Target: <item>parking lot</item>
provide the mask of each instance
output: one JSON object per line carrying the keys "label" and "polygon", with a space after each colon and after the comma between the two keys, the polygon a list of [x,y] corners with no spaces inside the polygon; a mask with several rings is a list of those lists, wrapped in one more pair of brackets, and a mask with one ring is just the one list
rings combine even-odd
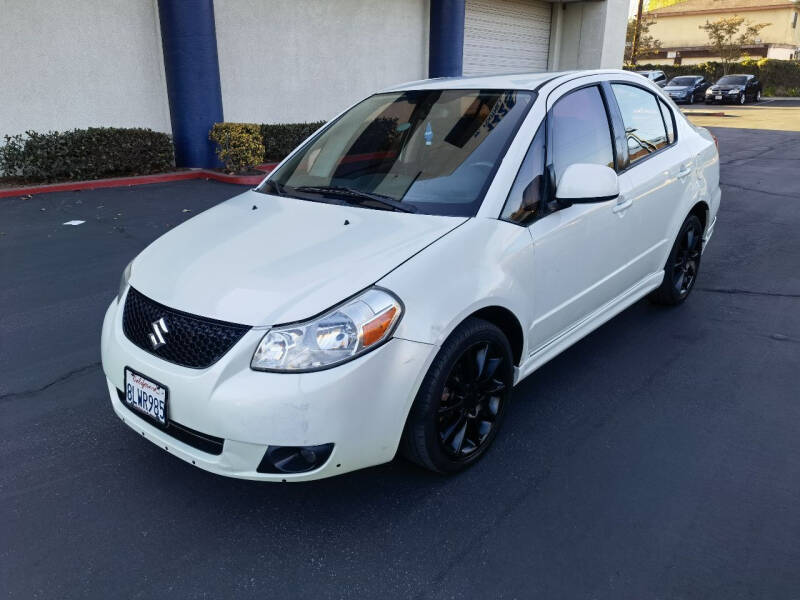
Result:
{"label": "parking lot", "polygon": [[170,227],[239,192],[241,188],[216,182],[191,181],[0,200],[0,519],[0,588],[8,598],[300,597],[319,598],[790,598],[800,589],[800,212],[800,132],[744,128],[716,128],[722,159],[723,202],[714,238],[705,253],[697,287],[686,305],[670,310],[639,302],[525,380],[515,391],[515,403],[493,449],[474,468],[454,478],[439,477],[401,461],[324,481],[298,485],[263,484],[227,479],[202,472],[138,437],[113,415],[98,357],[100,325],[128,260]]}

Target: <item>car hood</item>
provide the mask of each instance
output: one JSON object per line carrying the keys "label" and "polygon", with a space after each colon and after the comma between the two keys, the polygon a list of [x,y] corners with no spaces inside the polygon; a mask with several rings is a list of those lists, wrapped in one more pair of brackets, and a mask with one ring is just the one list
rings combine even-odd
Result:
{"label": "car hood", "polygon": [[465,222],[468,218],[423,215],[328,204],[268,195],[249,191],[199,214],[162,236],[145,249],[133,262],[130,284],[146,296],[169,307],[214,319],[250,325],[270,325],[306,319],[323,311],[372,284],[411,256]]}

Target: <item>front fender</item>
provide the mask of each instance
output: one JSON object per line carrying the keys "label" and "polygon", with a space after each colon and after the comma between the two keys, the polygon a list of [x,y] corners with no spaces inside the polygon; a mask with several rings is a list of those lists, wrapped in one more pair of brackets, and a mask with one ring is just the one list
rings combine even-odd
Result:
{"label": "front fender", "polygon": [[512,312],[520,322],[523,332],[523,356],[527,356],[527,335],[533,312],[533,245],[528,229],[495,219],[473,218],[402,264],[384,277],[379,284],[397,293],[405,305],[405,315],[395,333],[397,337],[439,346],[462,321],[478,310],[491,306],[499,306]]}

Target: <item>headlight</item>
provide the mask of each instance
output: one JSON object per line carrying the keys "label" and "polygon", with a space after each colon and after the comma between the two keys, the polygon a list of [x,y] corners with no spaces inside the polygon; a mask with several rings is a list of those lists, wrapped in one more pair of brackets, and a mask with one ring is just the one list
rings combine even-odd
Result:
{"label": "headlight", "polygon": [[117,301],[120,301],[124,294],[127,288],[131,274],[131,270],[133,261],[132,259],[125,268],[122,273],[119,285],[118,293],[117,297]]}
{"label": "headlight", "polygon": [[403,310],[402,303],[391,292],[378,288],[370,288],[361,294],[315,318],[306,322],[276,327],[267,332],[261,340],[251,360],[251,368],[255,370],[286,372],[312,371],[332,367],[364,354],[389,339],[401,317]]}

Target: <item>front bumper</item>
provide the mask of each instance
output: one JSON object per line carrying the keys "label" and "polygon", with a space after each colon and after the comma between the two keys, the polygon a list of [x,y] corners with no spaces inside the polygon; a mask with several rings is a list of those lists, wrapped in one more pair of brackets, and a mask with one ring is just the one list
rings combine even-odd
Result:
{"label": "front bumper", "polygon": [[705,102],[708,104],[723,104],[738,103],[741,93],[729,94],[725,93],[720,100],[716,100],[716,94],[710,95],[705,95]]}
{"label": "front bumper", "polygon": [[[248,479],[274,481],[297,481],[318,479],[386,462],[394,458],[409,409],[424,375],[438,348],[431,345],[396,338],[362,357],[331,369],[311,373],[293,374],[259,372],[249,369],[250,357],[265,330],[252,329],[219,361],[207,369],[191,369],[167,362],[138,348],[125,337],[122,329],[120,304],[114,299],[105,315],[101,343],[102,362],[113,410],[128,426],[163,449],[194,465],[217,474]],[[166,386],[169,390],[168,419],[184,427],[224,440],[221,452],[216,455],[205,452],[176,438],[130,410],[118,397],[117,389],[124,389],[124,367],[130,368]],[[257,469],[268,446],[310,446],[334,443],[334,450],[327,462],[313,471],[291,474],[259,473]]]}

